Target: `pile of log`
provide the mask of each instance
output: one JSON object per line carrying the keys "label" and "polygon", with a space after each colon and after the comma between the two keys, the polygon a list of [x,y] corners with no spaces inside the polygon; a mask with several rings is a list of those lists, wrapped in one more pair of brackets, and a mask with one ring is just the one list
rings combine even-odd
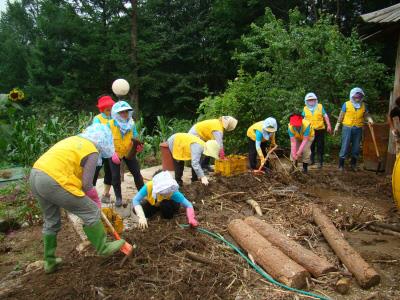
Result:
{"label": "pile of log", "polygon": [[[298,288],[302,288],[306,286],[308,279],[312,276],[316,278],[320,277],[330,272],[336,271],[336,267],[325,258],[319,256],[310,250],[305,248],[277,230],[269,224],[255,217],[249,217],[243,220],[237,219],[230,222],[228,226],[228,230],[230,234],[234,239],[255,261],[259,265],[276,280],[291,287]],[[323,214],[319,208],[313,205],[313,215],[314,221],[320,228],[325,238],[333,250],[346,267],[354,276],[361,287],[366,288],[372,287],[380,282],[380,276],[347,242],[326,215]],[[341,293],[347,293],[351,281],[347,278],[342,278],[337,283],[337,290]]]}

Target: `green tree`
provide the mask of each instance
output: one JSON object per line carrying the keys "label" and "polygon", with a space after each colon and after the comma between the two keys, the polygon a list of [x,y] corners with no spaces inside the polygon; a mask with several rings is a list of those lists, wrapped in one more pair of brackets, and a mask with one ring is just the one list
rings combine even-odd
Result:
{"label": "green tree", "polygon": [[206,98],[198,111],[206,117],[213,117],[229,114],[238,117],[240,121],[233,135],[236,141],[241,140],[245,146],[246,129],[253,123],[264,119],[269,116],[276,117],[281,127],[278,136],[281,143],[287,143],[286,126],[290,113],[302,110],[304,103],[303,99],[306,92],[315,92],[330,114],[337,115],[341,104],[348,98],[349,90],[355,86],[360,86],[366,91],[368,103],[372,112],[381,108],[376,105],[380,91],[389,86],[391,82],[386,75],[386,66],[380,62],[374,52],[366,47],[354,31],[350,37],[345,37],[339,30],[330,17],[321,17],[314,25],[306,22],[304,17],[296,10],[291,12],[288,26],[281,20],[277,19],[268,8],[265,14],[264,23],[260,25],[252,24],[251,32],[242,38],[242,45],[238,50],[235,56],[241,67],[235,80],[230,83],[226,91],[219,96]]}

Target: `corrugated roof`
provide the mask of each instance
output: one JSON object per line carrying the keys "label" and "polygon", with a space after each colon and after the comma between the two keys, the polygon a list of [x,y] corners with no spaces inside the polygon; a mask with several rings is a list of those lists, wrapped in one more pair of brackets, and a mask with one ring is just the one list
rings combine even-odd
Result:
{"label": "corrugated roof", "polygon": [[396,22],[400,21],[400,3],[389,7],[376,11],[366,14],[361,15],[362,19],[366,22],[377,23],[389,23]]}

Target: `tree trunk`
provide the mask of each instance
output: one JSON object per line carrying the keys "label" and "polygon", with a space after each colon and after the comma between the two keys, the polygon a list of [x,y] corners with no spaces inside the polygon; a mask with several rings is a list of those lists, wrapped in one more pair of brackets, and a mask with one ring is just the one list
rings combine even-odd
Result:
{"label": "tree trunk", "polygon": [[319,208],[313,205],[313,217],[314,221],[320,228],[325,238],[336,254],[347,268],[355,277],[362,288],[369,288],[380,283],[380,275],[361,257],[359,253],[354,250],[344,238],[327,216],[321,212]]}
{"label": "tree trunk", "polygon": [[302,288],[306,285],[306,278],[310,277],[309,273],[302,267],[288,257],[275,247],[241,219],[237,219],[229,222],[228,229],[230,234],[240,246],[248,252],[255,260],[263,268],[274,278],[280,282],[291,287]]}
{"label": "tree trunk", "polygon": [[269,224],[254,217],[249,217],[245,219],[245,223],[249,225],[273,245],[281,250],[285,254],[296,262],[301,265],[307,270],[315,277],[318,277],[331,271],[335,271],[335,267],[325,259],[320,257],[311,251],[305,248],[299,244],[289,238],[275,229]]}
{"label": "tree trunk", "polygon": [[133,68],[132,76],[131,89],[130,99],[134,104],[136,119],[140,118],[139,117],[139,107],[138,74],[138,70],[137,47],[137,0],[130,0],[131,6],[132,6],[131,25],[131,60]]}

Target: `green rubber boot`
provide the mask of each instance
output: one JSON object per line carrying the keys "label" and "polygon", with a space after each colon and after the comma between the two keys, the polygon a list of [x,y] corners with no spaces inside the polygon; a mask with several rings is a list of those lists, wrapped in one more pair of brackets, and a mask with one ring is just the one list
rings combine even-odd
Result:
{"label": "green rubber boot", "polygon": [[44,234],[43,236],[44,248],[44,269],[46,274],[48,274],[53,273],[62,262],[62,259],[55,256],[55,253],[57,245],[57,235],[53,234]]}
{"label": "green rubber boot", "polygon": [[97,223],[91,226],[83,226],[83,229],[87,236],[89,240],[95,248],[98,254],[104,256],[108,256],[118,251],[124,244],[126,240],[119,240],[111,242],[107,242],[106,232],[103,225],[100,219]]}

